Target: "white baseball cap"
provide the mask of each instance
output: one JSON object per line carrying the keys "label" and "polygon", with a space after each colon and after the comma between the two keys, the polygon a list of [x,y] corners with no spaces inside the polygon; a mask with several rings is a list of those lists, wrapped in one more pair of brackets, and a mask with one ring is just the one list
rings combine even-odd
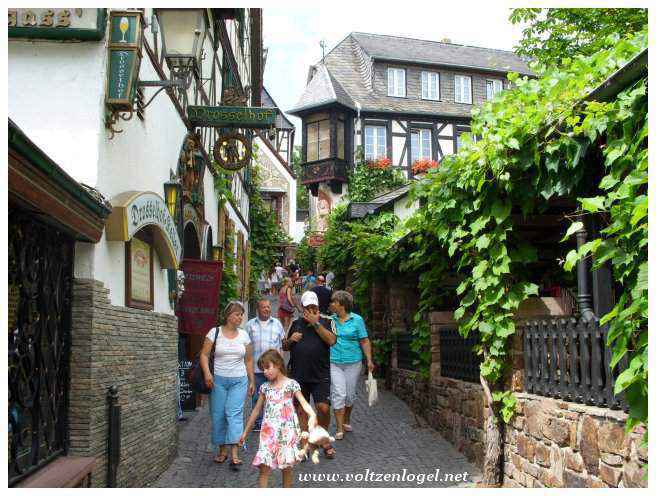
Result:
{"label": "white baseball cap", "polygon": [[319,306],[318,298],[315,292],[311,291],[308,291],[304,292],[301,298],[301,303],[303,307],[308,307],[306,306],[314,305]]}

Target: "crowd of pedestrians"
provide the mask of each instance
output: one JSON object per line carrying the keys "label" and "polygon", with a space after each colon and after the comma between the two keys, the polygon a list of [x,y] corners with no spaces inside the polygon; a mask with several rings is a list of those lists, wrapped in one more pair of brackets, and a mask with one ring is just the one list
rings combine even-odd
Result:
{"label": "crowd of pedestrians", "polygon": [[[330,272],[316,276],[310,269],[302,279],[299,266],[292,260],[286,270],[278,263],[269,276],[278,296],[278,315],[274,318],[266,284],[261,286],[262,296],[257,300],[257,316],[248,321],[244,330],[239,328],[243,317],[243,306],[238,302],[232,302],[225,308],[223,325],[209,331],[203,347],[201,362],[208,386],[214,386],[211,395],[212,441],[217,450],[214,461],[223,464],[231,453],[231,468],[238,470],[243,461],[239,458],[238,447],[244,444],[251,430],[259,431],[259,447],[252,462],[260,470],[259,487],[266,487],[272,469],[281,469],[284,487],[292,486],[292,467],[297,463],[301,440],[300,433],[318,425],[329,431],[332,413],[335,418],[335,440],[342,440],[347,432],[353,432],[352,414],[363,361],[370,372],[374,369],[370,343],[364,321],[354,310],[352,293],[345,291],[333,291],[331,285],[335,275]],[[321,446],[325,459],[336,457],[336,447],[327,441]],[[243,407],[249,397],[253,408],[245,427],[243,421]],[[301,279],[305,289],[298,301],[294,294],[296,279]],[[209,370],[209,357],[216,339],[214,371]],[[286,365],[284,357],[287,353],[290,357]]]}

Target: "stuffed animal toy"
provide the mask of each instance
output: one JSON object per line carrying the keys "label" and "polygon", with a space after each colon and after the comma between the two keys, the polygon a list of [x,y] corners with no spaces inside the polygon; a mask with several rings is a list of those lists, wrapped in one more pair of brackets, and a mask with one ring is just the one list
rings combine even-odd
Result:
{"label": "stuffed animal toy", "polygon": [[297,460],[300,461],[308,457],[308,452],[310,452],[313,463],[318,465],[319,461],[319,448],[328,442],[332,443],[335,441],[334,437],[330,436],[326,430],[320,426],[313,426],[309,432],[301,432],[301,443],[302,447],[297,456]]}

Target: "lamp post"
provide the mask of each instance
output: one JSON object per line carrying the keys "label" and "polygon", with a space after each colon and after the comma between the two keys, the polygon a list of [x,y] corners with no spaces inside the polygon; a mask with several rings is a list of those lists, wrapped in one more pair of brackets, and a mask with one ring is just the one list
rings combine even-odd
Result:
{"label": "lamp post", "polygon": [[200,62],[201,50],[207,31],[205,9],[185,9],[161,8],[154,10],[161,33],[162,47],[162,55],[173,75],[182,79],[187,79],[192,73],[194,68],[198,69]]}

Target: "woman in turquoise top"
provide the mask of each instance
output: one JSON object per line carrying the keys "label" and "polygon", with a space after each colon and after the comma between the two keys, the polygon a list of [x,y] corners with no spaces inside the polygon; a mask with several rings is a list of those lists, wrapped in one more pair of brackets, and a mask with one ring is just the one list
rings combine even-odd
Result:
{"label": "woman in turquoise top", "polygon": [[335,439],[342,440],[345,432],[351,432],[352,428],[350,423],[353,406],[356,397],[357,383],[361,371],[363,357],[366,357],[368,369],[372,373],[374,366],[371,356],[371,346],[363,319],[360,315],[351,312],[353,301],[351,294],[345,291],[335,291],[332,296],[330,309],[335,313],[332,317],[335,327],[337,342],[330,348],[331,368],[331,401],[336,420],[336,432]]}

